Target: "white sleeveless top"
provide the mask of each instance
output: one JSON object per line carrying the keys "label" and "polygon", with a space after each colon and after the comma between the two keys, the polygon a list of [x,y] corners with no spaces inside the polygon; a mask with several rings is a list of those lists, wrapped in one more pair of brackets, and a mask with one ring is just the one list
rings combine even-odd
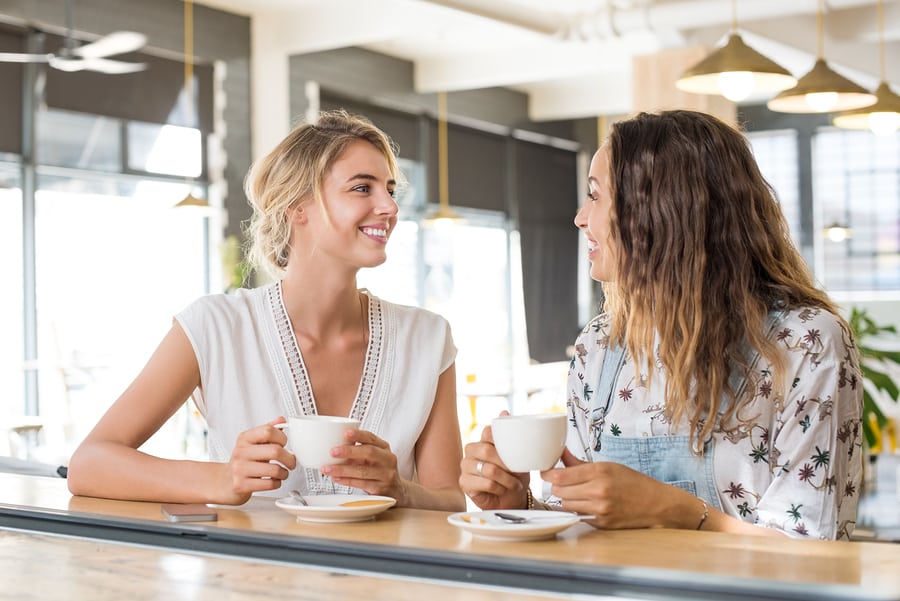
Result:
{"label": "white sleeveless top", "polygon": [[[201,384],[192,397],[208,424],[208,442],[210,461],[228,462],[239,433],[282,416],[291,417],[318,413],[304,363],[283,303],[280,281],[263,287],[201,297],[176,316],[193,347],[199,366]],[[388,441],[397,458],[401,478],[415,479],[415,446],[432,410],[439,376],[455,361],[456,351],[448,322],[443,317],[423,309],[388,303],[363,290],[369,297],[369,340],[363,373],[350,416],[361,420],[361,427]],[[273,495],[283,496],[287,490],[296,489],[314,494],[361,492],[336,484],[313,469],[297,468]]]}

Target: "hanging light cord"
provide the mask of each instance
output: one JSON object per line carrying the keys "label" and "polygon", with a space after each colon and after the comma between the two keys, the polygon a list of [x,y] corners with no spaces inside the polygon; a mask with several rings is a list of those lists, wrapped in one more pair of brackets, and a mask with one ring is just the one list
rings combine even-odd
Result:
{"label": "hanging light cord", "polygon": [[879,52],[880,74],[880,81],[887,81],[886,74],[886,63],[884,37],[884,11],[883,0],[878,0],[877,5],[878,26],[879,32]]}
{"label": "hanging light cord", "polygon": [[817,51],[817,58],[824,61],[824,35],[823,22],[824,0],[819,0],[817,8],[817,40],[818,44]]}
{"label": "hanging light cord", "polygon": [[441,208],[447,208],[449,204],[448,160],[447,104],[446,92],[438,92],[438,133],[439,155],[439,202]]}
{"label": "hanging light cord", "polygon": [[738,28],[738,24],[736,6],[736,0],[732,0],[732,24],[731,28],[733,33],[737,33]]}
{"label": "hanging light cord", "polygon": [[187,125],[191,127],[195,126],[193,106],[193,7],[192,0],[184,0],[184,52],[185,54],[184,65],[186,117]]}

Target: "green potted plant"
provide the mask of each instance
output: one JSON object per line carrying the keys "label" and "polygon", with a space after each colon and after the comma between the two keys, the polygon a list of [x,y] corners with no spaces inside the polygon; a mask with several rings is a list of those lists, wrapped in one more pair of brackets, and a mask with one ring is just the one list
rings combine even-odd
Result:
{"label": "green potted plant", "polygon": [[[867,311],[853,307],[848,320],[860,354],[861,368],[864,378],[877,390],[883,391],[895,404],[900,394],[900,389],[888,370],[891,362],[900,370],[900,350],[887,350],[871,342],[891,335],[897,337],[896,327],[876,324]],[[865,438],[870,452],[875,453],[880,452],[883,432],[888,424],[888,419],[876,402],[869,387],[864,386],[863,396],[864,400],[862,420]],[[900,338],[896,338],[896,348],[900,348]]]}

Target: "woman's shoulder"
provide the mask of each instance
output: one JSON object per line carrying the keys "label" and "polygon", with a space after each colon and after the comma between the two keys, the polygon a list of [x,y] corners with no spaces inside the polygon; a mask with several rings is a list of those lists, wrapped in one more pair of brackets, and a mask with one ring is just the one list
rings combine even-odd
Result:
{"label": "woman's shoulder", "polygon": [[579,335],[579,338],[589,338],[604,339],[608,338],[609,329],[611,324],[611,316],[605,312],[597,315],[593,318],[584,326]]}
{"label": "woman's shoulder", "polygon": [[368,291],[365,291],[369,296],[380,304],[383,312],[390,314],[395,321],[400,324],[414,324],[419,325],[424,324],[437,325],[446,324],[449,328],[449,323],[446,318],[439,314],[424,308],[392,302],[380,298]]}
{"label": "woman's shoulder", "polygon": [[849,365],[858,363],[857,353],[853,336],[846,321],[840,316],[826,309],[815,307],[799,307],[791,309],[784,314],[783,319],[774,327],[770,338],[791,357],[795,357],[797,361],[810,361],[816,366],[825,363],[844,364],[849,361]]}
{"label": "woman's shoulder", "polygon": [[840,316],[826,309],[815,307],[795,307],[784,312],[782,317],[775,326],[774,333],[776,340],[783,341],[788,338],[794,338],[809,343],[820,343],[828,341],[843,341],[849,338],[849,329],[845,320]]}
{"label": "woman's shoulder", "polygon": [[213,316],[220,317],[238,315],[252,310],[267,294],[272,285],[269,285],[257,288],[241,288],[229,293],[217,293],[201,296],[193,301],[179,314],[180,318],[194,319],[206,316]]}

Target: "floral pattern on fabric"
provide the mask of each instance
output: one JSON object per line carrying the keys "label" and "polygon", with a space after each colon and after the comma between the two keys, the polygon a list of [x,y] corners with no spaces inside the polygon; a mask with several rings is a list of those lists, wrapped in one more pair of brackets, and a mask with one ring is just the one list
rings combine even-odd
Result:
{"label": "floral pattern on fabric", "polygon": [[[778,529],[793,536],[827,539],[848,539],[855,524],[862,467],[862,379],[857,352],[848,328],[830,312],[814,308],[801,308],[788,311],[770,334],[785,357],[784,390],[776,390],[771,367],[760,357],[743,390],[740,401],[748,401],[732,422],[721,425],[713,435],[715,480],[724,512],[758,526]],[[582,460],[590,460],[590,442],[599,435],[629,437],[683,435],[690,433],[688,423],[668,424],[664,401],[665,373],[657,357],[652,378],[637,371],[633,359],[627,355],[617,378],[611,402],[601,423],[592,422],[592,399],[608,344],[608,318],[602,314],[589,323],[577,339],[568,377],[569,449]]]}

